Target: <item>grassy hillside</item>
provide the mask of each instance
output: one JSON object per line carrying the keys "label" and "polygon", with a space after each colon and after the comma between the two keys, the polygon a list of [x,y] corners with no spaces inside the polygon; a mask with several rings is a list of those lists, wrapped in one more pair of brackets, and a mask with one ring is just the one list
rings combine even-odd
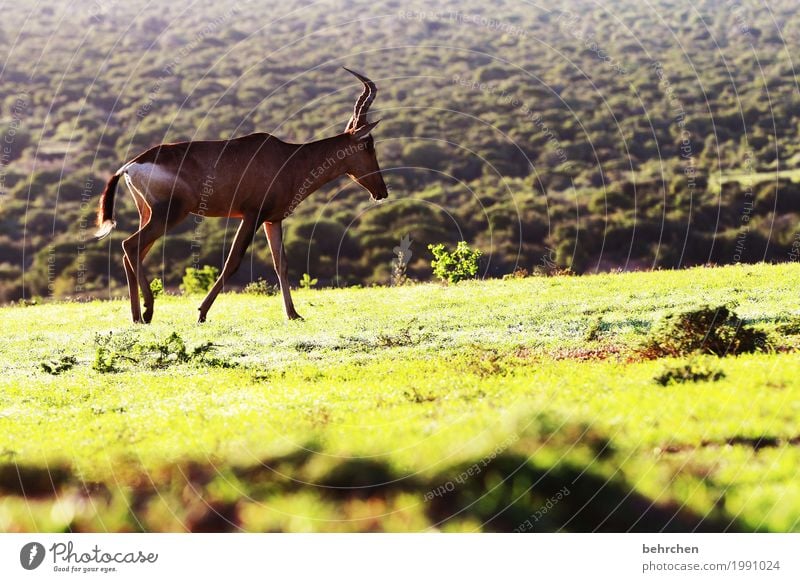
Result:
{"label": "grassy hillside", "polygon": [[[305,322],[284,322],[278,298],[223,293],[203,326],[194,323],[198,298],[161,297],[152,326],[129,325],[127,301],[43,304],[0,309],[0,362],[0,530],[138,530],[379,531],[722,530],[800,531],[800,364],[796,351],[800,343],[800,264],[787,264],[589,276],[477,281],[446,287],[428,284],[407,287],[298,291],[295,302]],[[708,355],[653,359],[639,349],[666,315],[705,305],[732,305],[747,327],[767,333],[766,351],[720,358]]]}
{"label": "grassy hillside", "polygon": [[[428,245],[464,239],[485,251],[482,273],[497,277],[548,259],[579,272],[785,260],[800,247],[800,209],[797,66],[800,20],[796,0],[672,0],[595,2],[564,0],[555,5],[514,0],[430,2],[386,0],[343,0],[223,3],[205,0],[160,5],[156,14],[145,0],[115,3],[20,0],[2,14],[0,37],[0,303],[33,296],[105,296],[125,285],[119,243],[138,221],[126,193],[117,208],[119,223],[109,246],[85,244],[97,198],[111,172],[140,151],[165,141],[227,138],[261,130],[290,141],[312,140],[342,132],[360,88],[340,65],[367,72],[380,86],[372,116],[384,119],[375,133],[379,158],[392,194],[385,204],[371,205],[367,195],[344,178],[306,201],[286,224],[291,280],[307,272],[325,284],[386,284],[394,247],[405,234],[418,243],[409,269],[416,280],[430,278]],[[165,283],[175,288],[196,250],[202,263],[220,266],[236,224],[209,219],[197,233],[189,220],[153,252],[166,258]],[[241,286],[254,277],[272,277],[265,243],[253,247],[257,262],[234,281]]]}

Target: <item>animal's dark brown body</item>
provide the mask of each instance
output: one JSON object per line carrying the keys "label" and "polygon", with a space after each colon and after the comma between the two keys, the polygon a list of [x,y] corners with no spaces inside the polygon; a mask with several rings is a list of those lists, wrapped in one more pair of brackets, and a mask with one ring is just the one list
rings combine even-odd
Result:
{"label": "animal's dark brown body", "polygon": [[[154,299],[142,267],[142,261],[155,241],[191,214],[206,217],[234,217],[242,220],[223,271],[199,307],[201,323],[226,281],[236,270],[259,227],[263,224],[272,254],[283,297],[286,314],[291,319],[299,318],[290,296],[281,224],[303,200],[323,185],[345,173],[365,188],[377,200],[387,197],[387,190],[377,161],[371,132],[377,123],[367,123],[366,114],[376,94],[375,84],[365,77],[353,72],[363,82],[364,89],[345,131],[333,137],[304,144],[290,144],[266,133],[257,133],[231,140],[183,142],[156,146],[127,162],[111,177],[101,197],[96,237],[105,238],[114,226],[113,216],[114,196],[119,178],[125,178],[140,214],[140,229],[123,242],[124,261],[131,301],[132,318],[136,322],[148,323],[152,320]],[[137,287],[141,288],[145,310],[141,312]]]}

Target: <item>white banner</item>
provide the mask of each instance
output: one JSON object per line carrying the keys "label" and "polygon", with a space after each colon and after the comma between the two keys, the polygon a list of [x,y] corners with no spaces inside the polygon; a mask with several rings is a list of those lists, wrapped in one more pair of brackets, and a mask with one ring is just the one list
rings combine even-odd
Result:
{"label": "white banner", "polygon": [[328,582],[435,580],[617,580],[677,580],[800,581],[800,534],[297,534],[4,534],[0,536],[0,581],[79,580],[137,581],[178,579],[182,576],[202,576],[202,580],[318,580]]}

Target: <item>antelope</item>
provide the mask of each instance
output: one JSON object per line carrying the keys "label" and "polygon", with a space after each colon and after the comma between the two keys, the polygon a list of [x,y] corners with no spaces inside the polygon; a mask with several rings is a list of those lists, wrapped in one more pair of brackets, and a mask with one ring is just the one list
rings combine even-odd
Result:
{"label": "antelope", "polygon": [[[347,71],[359,79],[364,85],[344,132],[329,138],[302,144],[288,143],[266,133],[255,133],[235,139],[211,141],[195,141],[161,144],[142,153],[123,165],[108,181],[100,199],[95,236],[96,240],[105,239],[116,225],[113,216],[115,191],[120,178],[124,176],[139,213],[139,229],[123,241],[124,263],[134,323],[150,323],[153,317],[154,297],[141,264],[155,242],[169,230],[193,214],[197,223],[208,217],[227,217],[241,220],[223,269],[199,307],[199,322],[204,322],[210,308],[226,282],[236,271],[259,228],[263,224],[278,279],[286,317],[291,320],[302,319],[293,305],[287,276],[288,266],[282,239],[282,223],[302,201],[325,184],[345,174],[369,192],[374,201],[386,198],[388,194],[377,159],[371,132],[380,121],[368,122],[367,113],[377,94],[376,84],[368,78],[345,67]],[[144,310],[142,314],[137,285],[142,291]]]}

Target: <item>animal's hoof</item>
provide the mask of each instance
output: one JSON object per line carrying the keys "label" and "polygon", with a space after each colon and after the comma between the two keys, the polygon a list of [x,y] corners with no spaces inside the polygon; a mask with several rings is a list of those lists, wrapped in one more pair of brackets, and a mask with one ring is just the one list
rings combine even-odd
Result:
{"label": "animal's hoof", "polygon": [[151,310],[146,310],[143,315],[143,323],[147,324],[151,323],[153,315],[153,311]]}
{"label": "animal's hoof", "polygon": [[206,320],[206,315],[201,313],[198,318],[198,323],[204,323]]}
{"label": "animal's hoof", "polygon": [[305,319],[295,312],[295,313],[286,314],[289,320],[298,321],[305,321],[303,320]]}

